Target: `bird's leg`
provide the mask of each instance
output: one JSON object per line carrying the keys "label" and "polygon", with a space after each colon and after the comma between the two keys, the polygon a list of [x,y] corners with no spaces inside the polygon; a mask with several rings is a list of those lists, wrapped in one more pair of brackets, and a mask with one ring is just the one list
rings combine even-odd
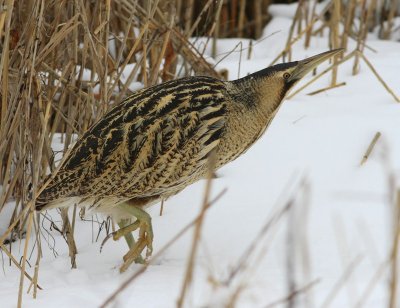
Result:
{"label": "bird's leg", "polygon": [[[139,222],[137,220],[133,223],[128,225],[126,220],[121,220],[121,221],[117,223],[120,229],[114,232],[113,234],[113,238],[115,241],[119,240],[123,235],[128,245],[129,249],[132,249],[135,245],[136,243],[132,234],[132,232],[136,230],[139,226]],[[140,254],[135,260],[135,263],[144,264],[144,260]]]}
{"label": "bird's leg", "polygon": [[125,239],[129,248],[131,248],[135,245],[135,241],[131,232],[135,231],[139,226],[139,222],[137,220],[133,223],[130,223],[129,224],[130,220],[122,220],[118,222],[119,230],[116,231],[112,233],[113,240],[118,241],[123,235]]}
{"label": "bird's leg", "polygon": [[[150,256],[152,252],[153,233],[152,228],[151,219],[150,215],[143,210],[127,203],[117,205],[126,212],[135,217],[136,217],[136,221],[132,224],[127,226],[123,225],[123,223],[120,224],[121,229],[118,230],[113,236],[114,239],[118,239],[124,235],[130,249],[127,254],[123,258],[125,262],[120,269],[121,272],[125,271],[129,266],[132,262],[141,263],[143,262],[138,262],[139,259],[143,260],[141,256],[142,251],[147,247],[146,253],[146,257]],[[139,238],[137,242],[135,242],[130,232],[134,231],[139,228]]]}

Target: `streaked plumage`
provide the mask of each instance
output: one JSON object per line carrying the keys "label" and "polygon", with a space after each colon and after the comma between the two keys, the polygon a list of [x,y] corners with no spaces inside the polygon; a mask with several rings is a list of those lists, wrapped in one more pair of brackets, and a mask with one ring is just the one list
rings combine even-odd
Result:
{"label": "streaked plumage", "polygon": [[319,63],[337,53],[337,49],[302,61],[276,65],[232,82],[221,81],[211,77],[189,77],[168,82],[136,92],[110,111],[78,140],[58,171],[37,199],[37,210],[68,205],[75,201],[78,205],[88,205],[101,212],[115,216],[118,220],[125,216],[118,205],[128,200],[130,206],[141,208],[174,195],[192,183],[206,176],[209,156],[214,150],[216,155],[216,169],[235,159],[248,149],[263,133],[275,115],[287,91],[312,68]]}

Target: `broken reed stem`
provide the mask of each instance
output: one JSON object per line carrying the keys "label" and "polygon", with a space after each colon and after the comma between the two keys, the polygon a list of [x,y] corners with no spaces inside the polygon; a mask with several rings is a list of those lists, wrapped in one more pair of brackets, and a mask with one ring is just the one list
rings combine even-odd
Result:
{"label": "broken reed stem", "polygon": [[311,92],[306,95],[310,95],[309,96],[315,95],[328,90],[340,87],[346,85],[346,82],[341,82],[343,83],[339,83],[332,86],[332,85],[315,91]]}
{"label": "broken reed stem", "polygon": [[184,280],[182,286],[181,293],[177,302],[177,307],[179,308],[184,307],[185,297],[189,289],[192,280],[194,269],[195,263],[195,259],[199,245],[201,236],[201,232],[203,224],[205,213],[208,207],[211,190],[211,186],[213,178],[213,172],[215,164],[216,155],[214,152],[209,159],[208,173],[203,198],[202,207],[200,212],[199,219],[195,225],[191,249],[188,261],[185,275]]}
{"label": "broken reed stem", "polygon": [[164,199],[162,199],[161,202],[159,216],[162,216],[163,215],[164,205]]}
{"label": "broken reed stem", "polygon": [[367,65],[371,70],[373,73],[383,86],[388,92],[395,100],[395,101],[400,103],[400,98],[394,92],[385,82],[378,73],[370,62],[363,53],[359,52],[357,52],[362,58]]}
{"label": "broken reed stem", "polygon": [[360,166],[364,164],[366,162],[370,155],[373,149],[381,135],[381,133],[379,132],[377,132],[372,140],[365,153],[360,163]]}
{"label": "broken reed stem", "polygon": [[[190,230],[192,226],[196,224],[201,218],[202,213],[200,213],[195,219],[190,222],[183,228],[159,250],[157,254],[156,254],[146,263],[137,271],[116,289],[102,304],[99,308],[104,308],[108,306],[114,299],[136,279],[144,273],[148,267],[156,261],[160,256],[164,254],[166,250],[180,238],[189,230]],[[214,204],[226,193],[227,189],[223,189],[216,197],[207,204],[207,210]]]}

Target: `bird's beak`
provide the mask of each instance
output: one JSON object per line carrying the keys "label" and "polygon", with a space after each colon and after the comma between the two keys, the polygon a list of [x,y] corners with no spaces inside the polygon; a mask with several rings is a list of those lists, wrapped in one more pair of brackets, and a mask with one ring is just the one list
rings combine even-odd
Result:
{"label": "bird's beak", "polygon": [[341,48],[340,49],[336,49],[319,54],[300,61],[298,61],[298,63],[294,70],[292,71],[291,76],[288,81],[297,81],[304,77],[305,75],[316,67],[321,63],[330,58],[344,51],[344,50],[345,49]]}

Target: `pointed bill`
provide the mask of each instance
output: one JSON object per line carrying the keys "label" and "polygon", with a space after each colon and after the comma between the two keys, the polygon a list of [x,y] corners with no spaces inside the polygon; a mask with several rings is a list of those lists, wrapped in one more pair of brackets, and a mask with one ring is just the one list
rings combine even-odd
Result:
{"label": "pointed bill", "polygon": [[341,48],[340,49],[336,49],[319,54],[300,61],[298,61],[298,65],[292,73],[290,78],[289,81],[295,81],[300,79],[306,75],[309,72],[316,67],[321,63],[334,56],[344,51],[344,50],[345,49]]}

